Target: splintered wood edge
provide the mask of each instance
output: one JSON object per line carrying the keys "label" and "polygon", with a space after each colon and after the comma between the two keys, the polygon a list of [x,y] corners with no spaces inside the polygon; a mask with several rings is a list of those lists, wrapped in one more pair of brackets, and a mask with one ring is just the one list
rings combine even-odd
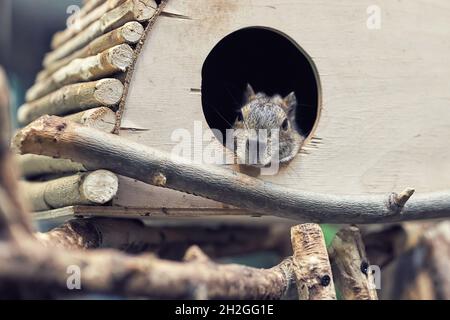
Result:
{"label": "splintered wood edge", "polygon": [[141,53],[146,40],[150,32],[158,20],[160,16],[167,4],[168,0],[162,0],[156,10],[152,12],[152,16],[148,22],[144,32],[136,46],[134,53],[134,58],[132,64],[128,67],[128,71],[126,73],[125,79],[123,83],[124,87],[123,95],[118,109],[116,113],[116,118],[115,127],[113,131],[114,134],[119,134],[123,113],[124,113],[130,84],[133,78],[135,66],[139,57]]}

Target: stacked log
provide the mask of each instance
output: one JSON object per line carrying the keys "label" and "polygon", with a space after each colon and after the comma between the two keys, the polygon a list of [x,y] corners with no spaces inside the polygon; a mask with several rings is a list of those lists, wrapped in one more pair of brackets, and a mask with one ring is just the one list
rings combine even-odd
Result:
{"label": "stacked log", "polygon": [[[86,0],[80,10],[70,17],[67,29],[56,33],[51,42],[52,51],[45,56],[43,63],[43,70],[38,73],[34,84],[26,94],[26,101],[18,110],[18,121],[23,127],[43,115],[54,115],[63,116],[71,121],[109,133],[113,133],[117,120],[117,112],[119,104],[124,101],[126,92],[125,81],[138,56],[138,45],[142,44],[146,29],[157,16],[158,6],[154,0]],[[102,205],[111,201],[118,191],[118,177],[109,171],[98,171],[90,172],[83,165],[67,160],[31,155],[19,156],[19,162],[27,182],[23,183],[34,211],[50,210],[72,205]]]}

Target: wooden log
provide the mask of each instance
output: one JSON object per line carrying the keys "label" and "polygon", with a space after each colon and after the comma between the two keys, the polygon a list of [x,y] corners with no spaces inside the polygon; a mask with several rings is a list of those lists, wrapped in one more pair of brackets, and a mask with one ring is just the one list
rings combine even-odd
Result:
{"label": "wooden log", "polygon": [[29,89],[26,96],[27,102],[29,102],[42,97],[66,85],[79,82],[95,80],[110,76],[118,72],[124,72],[133,62],[133,49],[127,44],[122,44],[106,50],[96,55],[81,59],[77,59],[57,71],[50,77],[41,82],[39,82]]}
{"label": "wooden log", "polygon": [[91,109],[74,114],[64,117],[69,120],[83,125],[89,127],[106,132],[113,133],[116,121],[116,113],[109,108],[105,107],[100,107],[98,108]]}
{"label": "wooden log", "polygon": [[40,176],[53,174],[56,175],[62,175],[67,174],[87,171],[85,167],[81,164],[72,161],[67,159],[56,159],[51,157],[36,155],[28,154],[26,155],[18,155],[17,159],[22,175],[26,178],[31,179]]}
{"label": "wooden log", "polygon": [[90,42],[103,34],[121,26],[130,21],[137,21],[142,22],[150,20],[154,15],[156,11],[156,5],[153,0],[128,0],[127,2],[103,15],[100,19],[93,23],[87,28],[65,43],[53,51],[47,54],[44,59],[44,66],[46,66],[69,55],[75,51],[85,46]]}
{"label": "wooden log", "polygon": [[104,14],[122,4],[127,0],[107,0],[95,8],[87,14],[83,16],[77,15],[75,18],[75,22],[65,30],[55,33],[53,37],[51,45],[53,49],[57,48],[75,36],[81,31],[87,27],[94,22],[100,19]]}
{"label": "wooden log", "polygon": [[[268,250],[278,253],[284,253],[284,247],[289,241],[289,225],[264,225],[234,224],[202,225],[183,224],[175,225],[168,224],[164,225],[144,225],[140,220],[100,218],[90,218],[88,219],[74,219],[48,232],[36,234],[41,243],[48,247],[58,247],[66,249],[95,249],[104,248],[117,249],[131,253],[154,252],[158,257],[174,260],[181,260],[190,246],[197,245],[210,257],[222,257],[245,254],[257,251]],[[290,244],[288,254],[291,254]]]}
{"label": "wooden log", "polygon": [[[68,158],[81,163],[91,170],[102,168],[151,184],[201,196],[260,214],[271,215],[304,221],[311,221],[319,223],[347,223],[351,224],[384,223],[402,221],[441,218],[450,216],[450,191],[426,193],[413,197],[402,208],[398,199],[405,199],[396,193],[376,195],[333,195],[297,190],[262,181],[239,173],[212,165],[190,163],[186,160],[128,140],[124,138],[82,126],[54,116],[44,116],[20,131],[15,137],[14,146],[20,153],[31,153]],[[412,195],[412,189],[403,193]]]}
{"label": "wooden log", "polygon": [[296,278],[299,298],[302,300],[334,300],[336,297],[332,273],[324,238],[320,226],[316,224],[302,224],[291,228],[291,235],[293,251],[293,259],[294,273]]}
{"label": "wooden log", "polygon": [[436,296],[439,299],[446,300],[450,300],[450,278],[449,274],[450,266],[450,221],[446,221],[440,223],[434,228],[426,233],[423,240],[423,244],[427,252],[426,260],[428,264],[429,271],[434,284]]}
{"label": "wooden log", "polygon": [[344,300],[378,300],[374,280],[369,268],[370,264],[366,255],[364,244],[358,228],[351,226],[346,228],[341,229],[336,235],[329,250],[334,279],[339,290]]}
{"label": "wooden log", "polygon": [[101,106],[112,106],[117,104],[122,97],[124,89],[123,85],[119,80],[112,78],[101,79],[101,80],[84,83],[79,83],[68,85],[37,100],[25,104],[19,107],[18,112],[18,120],[21,125],[25,125],[45,114],[54,115],[63,115]]}
{"label": "wooden log", "polygon": [[110,172],[105,170],[98,170],[93,172],[78,174],[44,182],[21,182],[22,186],[33,210],[38,211],[46,210],[78,204],[104,204],[110,201],[116,195],[118,188],[118,181],[117,176]]}
{"label": "wooden log", "polygon": [[37,74],[36,81],[41,81],[49,76],[72,61],[78,58],[83,58],[97,54],[114,46],[125,43],[128,44],[135,44],[141,39],[144,33],[144,28],[138,21],[132,21],[95,39],[83,48],[62,59],[55,62],[49,65],[43,70]]}

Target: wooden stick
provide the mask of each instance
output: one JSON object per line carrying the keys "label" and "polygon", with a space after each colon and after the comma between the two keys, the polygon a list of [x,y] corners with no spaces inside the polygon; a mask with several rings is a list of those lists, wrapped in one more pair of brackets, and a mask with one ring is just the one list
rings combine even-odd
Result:
{"label": "wooden stick", "polygon": [[284,247],[289,240],[289,225],[246,225],[238,224],[204,225],[181,224],[176,226],[166,225],[147,226],[138,220],[101,218],[91,218],[89,219],[78,219],[72,220],[46,233],[40,233],[36,235],[43,245],[50,247],[58,247],[68,249],[78,249],[82,250],[89,249],[110,248],[117,249],[132,253],[152,252],[163,258],[174,260],[181,260],[189,248],[193,245],[198,245],[208,256],[221,257],[246,254],[260,250],[269,250],[284,253]]}
{"label": "wooden stick", "polygon": [[117,194],[118,188],[118,180],[117,176],[110,172],[105,170],[99,170],[89,173],[81,173],[71,176],[61,178],[44,182],[22,182],[22,187],[34,211],[39,211],[79,204],[104,204],[110,201]]}
{"label": "wooden stick", "polygon": [[75,23],[64,30],[58,32],[54,34],[51,45],[53,49],[58,47],[75,36],[81,31],[94,22],[100,19],[104,14],[122,4],[127,0],[107,0],[101,4],[85,15],[80,17],[79,13],[75,18]]}
{"label": "wooden stick", "polygon": [[86,81],[90,81],[110,76],[118,72],[124,72],[132,63],[134,58],[132,49],[128,44],[123,44],[111,48],[96,55],[81,59],[76,59],[66,66],[60,69],[50,77],[41,82],[39,82],[29,89],[26,96],[27,102],[33,101],[46,95],[66,85]]}
{"label": "wooden stick", "polygon": [[336,235],[329,250],[332,263],[332,268],[336,284],[341,293],[344,300],[377,300],[377,293],[374,284],[373,276],[369,269],[370,265],[366,255],[360,232],[357,227],[352,226],[341,229]]}
{"label": "wooden stick", "polygon": [[144,33],[144,27],[138,22],[132,21],[116,29],[97,38],[81,49],[68,56],[49,65],[37,75],[36,80],[37,82],[42,81],[50,76],[59,69],[70,63],[72,61],[79,58],[83,58],[97,54],[106,50],[114,46],[126,43],[127,44],[135,44],[141,39]]}
{"label": "wooden stick", "polygon": [[67,159],[55,159],[51,157],[36,155],[29,154],[25,155],[18,155],[17,158],[20,170],[23,176],[30,179],[40,176],[49,175],[60,175],[87,171],[82,164],[77,163]]}
{"label": "wooden stick", "polygon": [[105,107],[99,107],[67,116],[65,118],[69,120],[83,125],[89,127],[109,133],[113,132],[115,126],[116,116],[115,112],[109,108]]}
{"label": "wooden stick", "polygon": [[156,5],[153,0],[128,0],[120,6],[106,13],[98,20],[52,52],[48,53],[44,59],[44,66],[47,67],[48,65],[69,55],[75,51],[85,46],[90,42],[103,34],[121,26],[130,21],[137,21],[142,22],[150,20],[154,15],[156,11]]}
{"label": "wooden stick", "polygon": [[299,298],[302,300],[335,300],[336,297],[331,268],[323,234],[319,225],[315,224],[303,224],[291,228],[291,236],[294,255],[293,256],[294,271],[297,283]]}
{"label": "wooden stick", "polygon": [[[31,153],[68,158],[84,164],[89,170],[103,168],[144,182],[198,195],[237,207],[249,210],[249,214],[257,213],[295,219],[299,221],[311,221],[321,223],[381,223],[450,217],[450,191],[426,193],[412,197],[403,208],[389,201],[394,194],[364,195],[333,195],[316,193],[292,189],[269,183],[213,165],[187,163],[186,159],[182,159],[140,144],[132,142],[119,136],[109,134],[75,124],[54,116],[44,116],[20,131],[15,138],[14,147],[22,153]],[[156,178],[164,175],[166,179]]]}
{"label": "wooden stick", "polygon": [[21,125],[25,125],[45,114],[54,115],[64,115],[69,113],[76,112],[101,106],[113,106],[117,104],[122,97],[124,89],[123,85],[119,80],[112,78],[107,78],[96,81],[84,83],[79,83],[68,85],[37,100],[22,105],[18,110],[18,120]]}

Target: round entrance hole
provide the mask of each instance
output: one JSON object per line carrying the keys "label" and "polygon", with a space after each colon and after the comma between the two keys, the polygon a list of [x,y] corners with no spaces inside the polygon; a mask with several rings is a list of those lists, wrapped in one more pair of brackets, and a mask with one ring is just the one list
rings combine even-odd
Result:
{"label": "round entrance hole", "polygon": [[287,36],[280,32],[272,29],[261,27],[252,27],[236,31],[223,38],[212,50],[204,62],[202,73],[202,101],[203,111],[208,125],[212,128],[220,130],[225,138],[225,130],[231,127],[237,116],[237,112],[243,105],[246,86],[250,84],[256,92],[262,92],[271,96],[277,94],[285,96],[294,91],[297,98],[296,120],[298,129],[303,136],[308,137],[311,133],[319,117],[320,93],[320,87],[318,75],[312,61],[302,48]]}

